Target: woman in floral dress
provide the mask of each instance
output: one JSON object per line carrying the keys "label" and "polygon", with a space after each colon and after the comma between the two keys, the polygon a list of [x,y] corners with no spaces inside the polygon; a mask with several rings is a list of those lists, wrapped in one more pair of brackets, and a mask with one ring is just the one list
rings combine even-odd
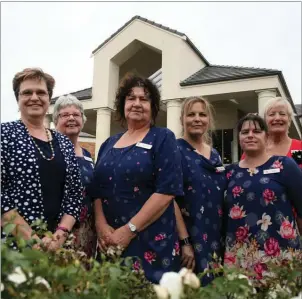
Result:
{"label": "woman in floral dress", "polygon": [[118,116],[121,121],[127,124],[127,131],[108,138],[100,147],[90,192],[95,200],[96,227],[98,235],[98,243],[104,253],[109,246],[120,246],[124,249],[122,257],[134,257],[133,269],[137,270],[142,267],[148,280],[158,283],[163,273],[179,269],[178,259],[179,249],[173,200],[175,196],[183,194],[182,181],[181,162],[174,133],[167,129],[153,126],[159,110],[160,96],[158,89],[150,80],[134,76],[128,76],[122,83],[118,90],[115,103]]}
{"label": "woman in floral dress", "polygon": [[[219,153],[215,149],[211,147],[211,142],[209,134],[209,130],[213,129],[213,116],[212,108],[207,101],[199,97],[187,98],[183,104],[181,118],[184,134],[183,138],[178,139],[178,144],[182,158],[182,164],[184,183],[184,197],[176,198],[180,208],[190,237],[190,242],[193,246],[195,259],[195,273],[202,273],[217,263],[218,259],[223,257],[222,252],[222,224],[224,193],[226,182],[224,170]],[[214,277],[208,274],[202,277],[202,285],[206,286]],[[181,250],[186,249],[182,245]]]}
{"label": "woman in floral dress", "polygon": [[[238,127],[240,145],[245,154],[245,159],[228,167],[226,173],[228,185],[227,192],[227,225],[226,248],[224,263],[228,266],[238,266],[253,273],[255,278],[261,279],[268,275],[270,262],[279,265],[292,258],[301,254],[301,247],[300,234],[302,230],[302,202],[301,198],[302,190],[301,184],[302,180],[302,173],[297,164],[290,158],[283,156],[271,156],[266,152],[267,132],[267,125],[259,115],[249,114],[239,121]],[[298,215],[296,223],[292,210],[292,204],[295,208]]]}

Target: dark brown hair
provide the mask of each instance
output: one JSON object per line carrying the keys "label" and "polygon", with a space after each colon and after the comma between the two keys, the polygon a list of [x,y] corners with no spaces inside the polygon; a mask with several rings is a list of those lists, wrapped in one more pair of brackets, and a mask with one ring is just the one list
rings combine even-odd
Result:
{"label": "dark brown hair", "polygon": [[267,134],[268,132],[268,128],[266,123],[265,120],[256,113],[248,113],[247,115],[241,118],[238,122],[237,126],[238,134],[239,134],[241,130],[244,123],[244,122],[248,121],[253,122],[254,126],[257,127],[256,125],[258,124],[261,130],[266,132]]}
{"label": "dark brown hair", "polygon": [[124,111],[125,102],[126,98],[131,92],[133,87],[143,87],[146,95],[147,93],[150,100],[151,108],[152,122],[154,125],[157,116],[160,109],[160,94],[158,89],[155,84],[153,84],[151,80],[138,76],[131,74],[127,74],[121,82],[116,94],[114,105],[116,110],[116,119],[124,125],[125,121],[126,121]]}
{"label": "dark brown hair", "polygon": [[26,80],[40,80],[38,81],[44,80],[47,86],[48,93],[49,95],[49,99],[52,99],[53,89],[55,85],[55,81],[53,77],[52,76],[48,74],[43,72],[42,69],[38,68],[27,68],[20,72],[19,72],[14,76],[13,81],[13,89],[17,102],[21,83]]}

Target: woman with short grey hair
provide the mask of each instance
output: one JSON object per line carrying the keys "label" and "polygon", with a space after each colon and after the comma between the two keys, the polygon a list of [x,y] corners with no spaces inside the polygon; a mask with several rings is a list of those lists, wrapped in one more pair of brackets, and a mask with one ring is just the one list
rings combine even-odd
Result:
{"label": "woman with short grey hair", "polygon": [[78,250],[83,251],[90,257],[94,255],[96,247],[96,234],[94,228],[92,201],[90,197],[86,195],[86,189],[92,178],[94,165],[91,155],[88,151],[80,146],[79,139],[79,135],[86,121],[86,117],[84,113],[84,109],[82,104],[75,96],[68,94],[68,95],[59,97],[54,106],[53,117],[53,121],[57,130],[61,133],[66,135],[70,139],[74,146],[76,155],[80,169],[82,182],[84,189],[84,199],[79,221],[75,226],[73,233],[76,237],[75,241],[75,245]]}

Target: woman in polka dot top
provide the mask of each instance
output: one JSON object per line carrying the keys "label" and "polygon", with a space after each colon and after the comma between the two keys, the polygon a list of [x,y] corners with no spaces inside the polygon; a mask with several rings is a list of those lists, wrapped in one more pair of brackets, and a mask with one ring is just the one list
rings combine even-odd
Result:
{"label": "woman in polka dot top", "polygon": [[[69,232],[79,217],[82,200],[82,188],[79,169],[72,144],[67,137],[59,133],[45,128],[44,119],[49,106],[55,82],[53,78],[39,69],[26,69],[14,75],[13,88],[18,104],[21,115],[21,120],[1,124],[1,202],[2,226],[11,221],[20,225],[11,233],[20,235],[26,239],[30,239],[32,234],[31,224],[38,219],[42,219],[48,223],[48,230],[54,233],[53,238],[45,237],[41,241],[51,250],[55,250],[63,245]],[[40,239],[35,234],[33,238]],[[5,237],[4,231],[1,238]]]}

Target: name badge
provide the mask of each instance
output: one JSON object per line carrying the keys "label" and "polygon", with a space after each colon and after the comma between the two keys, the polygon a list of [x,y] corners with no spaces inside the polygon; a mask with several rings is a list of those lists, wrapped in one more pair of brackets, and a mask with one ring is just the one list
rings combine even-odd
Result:
{"label": "name badge", "polygon": [[135,145],[138,147],[140,147],[146,149],[151,149],[152,147],[152,145],[140,142],[139,142]]}
{"label": "name badge", "polygon": [[272,169],[268,169],[263,171],[264,175],[265,174],[280,173],[280,168],[276,168]]}
{"label": "name badge", "polygon": [[84,156],[84,159],[90,162],[93,162],[92,158],[87,156]]}
{"label": "name badge", "polygon": [[222,166],[218,167],[216,167],[216,171],[218,172],[222,172],[225,171],[225,168]]}

